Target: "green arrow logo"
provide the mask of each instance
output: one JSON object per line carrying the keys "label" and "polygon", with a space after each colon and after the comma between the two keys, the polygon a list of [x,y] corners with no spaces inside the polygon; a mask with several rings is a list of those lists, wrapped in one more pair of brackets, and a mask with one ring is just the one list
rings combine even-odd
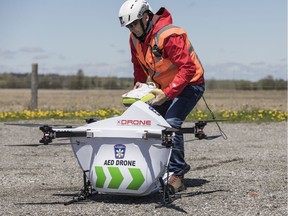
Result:
{"label": "green arrow logo", "polygon": [[95,172],[97,177],[96,184],[96,188],[103,188],[104,184],[106,180],[106,176],[103,170],[103,167],[99,166],[95,166]]}
{"label": "green arrow logo", "polygon": [[128,185],[127,189],[132,190],[138,190],[144,182],[145,180],[143,175],[140,169],[138,168],[128,168],[129,171],[133,179],[129,185]]}
{"label": "green arrow logo", "polygon": [[[129,171],[132,177],[132,180],[126,189],[131,190],[138,190],[142,185],[145,181],[145,179],[140,169],[138,168],[128,168]],[[109,172],[111,176],[111,180],[108,186],[108,188],[113,189],[118,189],[123,181],[125,179],[124,178],[118,167],[107,167]],[[96,188],[103,188],[104,184],[107,179],[107,178],[104,171],[102,166],[95,166],[95,172],[97,177],[96,184]]]}
{"label": "green arrow logo", "polygon": [[110,173],[112,178],[108,186],[108,188],[113,189],[118,189],[120,186],[124,178],[121,173],[118,167],[108,167],[108,169]]}

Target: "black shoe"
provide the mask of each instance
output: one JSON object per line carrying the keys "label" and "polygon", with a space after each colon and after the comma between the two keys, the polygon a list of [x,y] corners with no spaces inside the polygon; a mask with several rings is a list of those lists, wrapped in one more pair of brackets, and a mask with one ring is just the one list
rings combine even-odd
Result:
{"label": "black shoe", "polygon": [[184,174],[185,174],[190,171],[191,168],[189,164],[185,163],[184,170]]}

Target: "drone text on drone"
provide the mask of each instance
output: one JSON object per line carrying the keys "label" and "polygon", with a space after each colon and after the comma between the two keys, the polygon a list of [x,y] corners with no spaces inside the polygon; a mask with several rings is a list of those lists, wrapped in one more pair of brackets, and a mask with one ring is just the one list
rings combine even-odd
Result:
{"label": "drone text on drone", "polygon": [[151,120],[141,120],[125,119],[121,119],[123,120],[119,120],[117,123],[118,125],[123,126],[151,126]]}
{"label": "drone text on drone", "polygon": [[105,160],[104,163],[104,165],[110,165],[125,166],[136,166],[136,161],[134,160]]}

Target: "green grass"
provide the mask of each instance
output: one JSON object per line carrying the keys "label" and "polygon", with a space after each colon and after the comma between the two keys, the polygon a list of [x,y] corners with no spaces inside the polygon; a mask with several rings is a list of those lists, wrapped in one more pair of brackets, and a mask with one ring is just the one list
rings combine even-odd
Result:
{"label": "green grass", "polygon": [[[229,110],[225,110],[215,113],[214,114],[216,119],[221,119],[226,120],[229,122],[276,122],[287,121],[288,112],[279,111],[274,109],[272,110],[254,109],[256,110],[247,110],[237,111]],[[204,112],[200,110],[197,110],[190,113],[187,118],[189,120],[198,120],[211,119],[212,117],[211,113],[207,112]]]}
{"label": "green grass", "polygon": [[[41,119],[81,119],[94,117],[97,118],[104,119],[119,115],[120,115],[124,112],[116,109],[101,109],[94,111],[88,111],[84,110],[74,111],[52,110],[40,110],[32,111],[26,110],[14,112],[4,112],[0,113],[0,121],[4,122],[7,121],[30,120]],[[271,110],[265,110],[259,109],[257,110],[245,110],[241,111],[225,110],[218,112],[214,113],[216,119],[220,119],[225,120],[229,122],[276,122],[287,121],[288,111],[285,112],[273,109]],[[211,113],[209,111],[195,110],[187,116],[187,121],[194,120],[203,120],[212,119]]]}

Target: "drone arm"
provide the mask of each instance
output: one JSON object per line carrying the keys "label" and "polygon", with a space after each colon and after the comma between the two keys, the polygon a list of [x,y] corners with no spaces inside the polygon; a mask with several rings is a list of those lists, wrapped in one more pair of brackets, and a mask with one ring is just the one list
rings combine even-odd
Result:
{"label": "drone arm", "polygon": [[43,132],[43,136],[42,138],[39,142],[44,144],[45,145],[46,145],[52,142],[52,139],[58,138],[71,137],[85,137],[87,136],[87,132],[85,131],[80,131],[62,130],[52,130],[54,129],[50,126],[45,125],[38,128]]}
{"label": "drone arm", "polygon": [[87,132],[85,131],[54,131],[54,133],[55,137],[53,138],[58,138],[73,137],[87,137]]}
{"label": "drone arm", "polygon": [[143,132],[145,132],[142,137],[144,139],[151,139],[149,138],[154,139],[161,139],[161,134],[157,133],[150,132],[146,131]]}
{"label": "drone arm", "polygon": [[207,123],[207,122],[202,121],[198,121],[198,122],[194,124],[196,125],[193,127],[183,128],[177,129],[179,130],[174,132],[176,133],[185,134],[189,133],[191,134],[195,134],[195,137],[199,139],[203,139],[207,137],[203,130]]}
{"label": "drone arm", "polygon": [[197,132],[197,128],[193,127],[188,127],[186,128],[180,128],[179,131],[175,132],[178,133],[185,134],[190,133],[195,134]]}

